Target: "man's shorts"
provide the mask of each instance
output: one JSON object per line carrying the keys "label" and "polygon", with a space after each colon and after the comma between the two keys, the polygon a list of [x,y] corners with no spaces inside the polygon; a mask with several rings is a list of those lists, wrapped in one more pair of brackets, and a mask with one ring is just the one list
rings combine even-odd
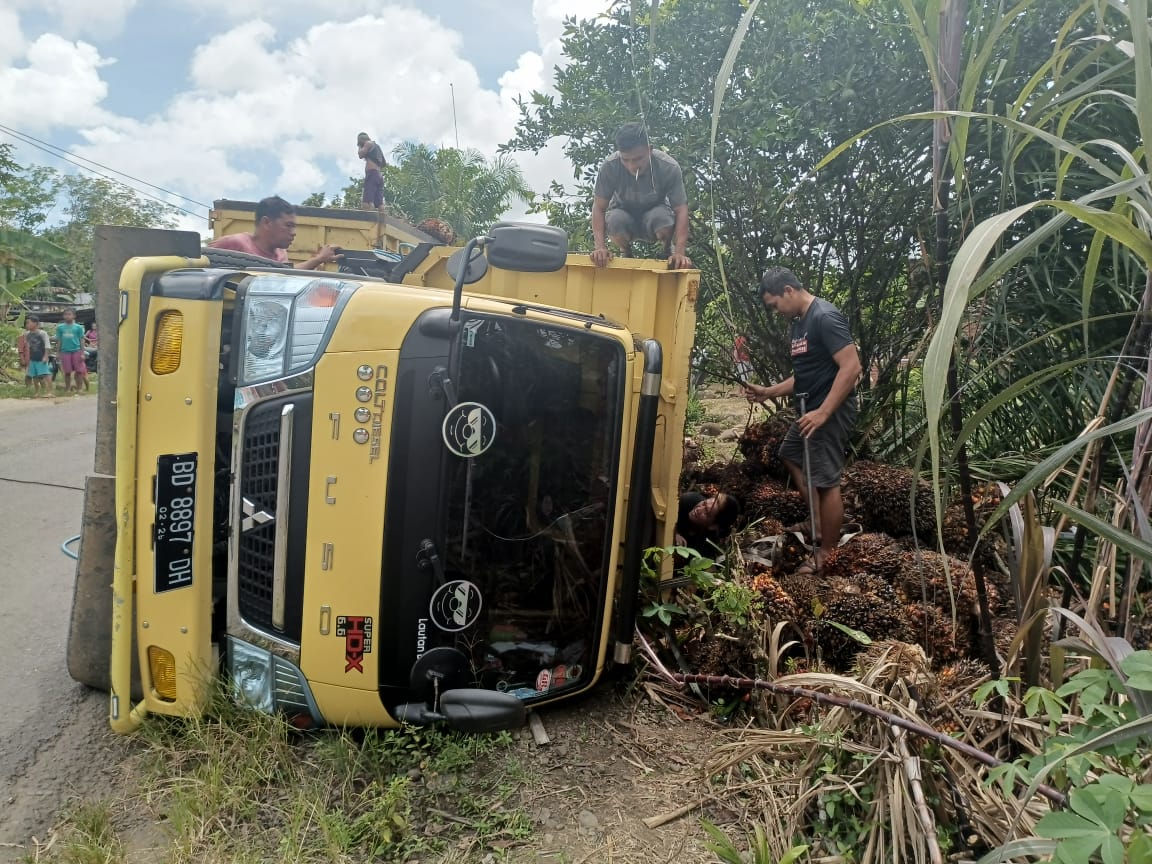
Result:
{"label": "man's shorts", "polygon": [[84,362],[83,351],[77,351],[73,352],[59,352],[58,359],[61,371],[67,374],[77,373],[78,374],[86,374],[86,367]]}
{"label": "man's shorts", "polygon": [[[849,399],[837,409],[824,425],[818,429],[808,440],[809,460],[812,486],[817,489],[833,488],[840,485],[847,443],[856,419],[857,409],[854,399]],[[804,443],[795,421],[789,429],[778,451],[781,458],[798,466],[803,466]]]}
{"label": "man's shorts", "polygon": [[634,239],[655,240],[657,231],[675,225],[675,214],[668,204],[660,204],[645,212],[635,213],[616,206],[607,210],[605,216],[607,232],[610,237],[626,235]]}
{"label": "man's shorts", "polygon": [[362,204],[369,204],[378,209],[384,204],[384,190],[382,174],[379,170],[369,169],[365,172],[364,189],[362,197]]}
{"label": "man's shorts", "polygon": [[27,370],[27,375],[32,378],[44,377],[51,376],[52,373],[50,364],[45,361],[30,361]]}

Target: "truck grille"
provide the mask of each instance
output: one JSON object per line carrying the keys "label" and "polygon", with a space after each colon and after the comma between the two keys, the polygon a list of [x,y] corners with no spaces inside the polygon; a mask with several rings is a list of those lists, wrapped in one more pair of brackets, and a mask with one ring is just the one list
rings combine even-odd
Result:
{"label": "truck grille", "polygon": [[272,602],[277,468],[279,459],[281,401],[256,406],[249,412],[244,426],[240,466],[241,523],[238,544],[238,604],[241,615],[250,625],[272,630]]}

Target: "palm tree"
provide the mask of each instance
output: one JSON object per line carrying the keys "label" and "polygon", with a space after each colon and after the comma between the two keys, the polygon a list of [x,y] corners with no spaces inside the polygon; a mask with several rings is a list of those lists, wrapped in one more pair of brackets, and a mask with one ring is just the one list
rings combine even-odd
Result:
{"label": "palm tree", "polygon": [[505,212],[514,201],[530,201],[533,193],[525,184],[519,166],[504,153],[488,160],[476,149],[436,148],[418,142],[405,142],[392,151],[397,163],[385,169],[391,203],[415,222],[428,218],[437,218],[449,222],[459,238],[469,238],[483,232]]}

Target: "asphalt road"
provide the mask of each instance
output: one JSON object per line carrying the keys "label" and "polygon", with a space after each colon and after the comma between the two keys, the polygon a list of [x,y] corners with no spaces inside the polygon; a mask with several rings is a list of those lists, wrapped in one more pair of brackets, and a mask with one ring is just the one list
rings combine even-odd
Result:
{"label": "asphalt road", "polygon": [[18,860],[32,852],[33,836],[42,843],[60,808],[76,797],[99,796],[117,782],[127,745],[107,729],[107,694],[94,692],[72,681],[66,670],[65,651],[73,581],[73,561],[63,554],[60,543],[80,531],[84,476],[91,472],[96,418],[96,396],[29,400],[0,400],[0,707],[0,862]]}

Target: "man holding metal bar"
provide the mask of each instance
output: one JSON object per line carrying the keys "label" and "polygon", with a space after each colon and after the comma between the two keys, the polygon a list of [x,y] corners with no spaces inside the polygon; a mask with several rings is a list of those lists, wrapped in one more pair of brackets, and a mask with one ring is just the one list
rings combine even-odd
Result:
{"label": "man holding metal bar", "polygon": [[855,386],[862,368],[846,317],[832,303],[812,295],[792,271],[777,267],[765,272],[758,287],[764,305],[792,320],[790,351],[794,375],[770,387],[745,383],[745,395],[753,403],[792,395],[797,399],[799,412],[778,451],[794,481],[809,502],[810,532],[815,548],[815,565],[803,565],[811,572],[819,572],[827,554],[837,546],[844,514],[840,486],[845,450],[857,413]]}

